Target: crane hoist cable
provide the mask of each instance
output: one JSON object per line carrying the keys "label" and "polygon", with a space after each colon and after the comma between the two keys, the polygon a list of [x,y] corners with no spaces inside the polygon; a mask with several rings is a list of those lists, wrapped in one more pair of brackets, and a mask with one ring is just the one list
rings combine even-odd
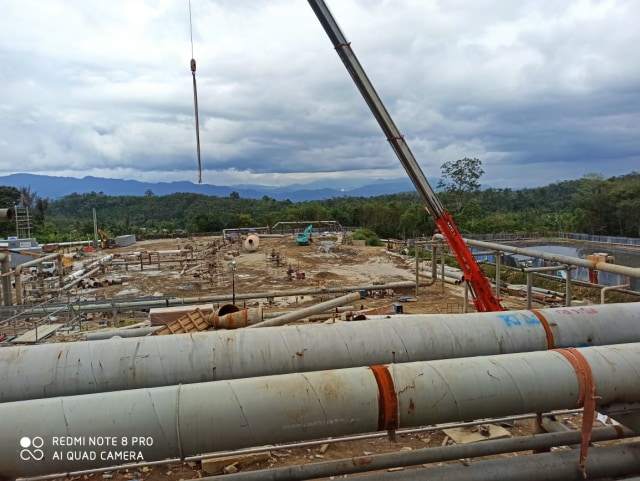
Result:
{"label": "crane hoist cable", "polygon": [[197,154],[199,178],[197,182],[202,183],[202,175],[201,152],[200,144],[199,125],[198,100],[197,97],[196,68],[196,63],[193,52],[193,33],[191,9],[191,1],[189,0],[189,16],[190,26],[191,48],[191,56],[190,65],[192,74],[194,99],[195,120],[196,134]]}

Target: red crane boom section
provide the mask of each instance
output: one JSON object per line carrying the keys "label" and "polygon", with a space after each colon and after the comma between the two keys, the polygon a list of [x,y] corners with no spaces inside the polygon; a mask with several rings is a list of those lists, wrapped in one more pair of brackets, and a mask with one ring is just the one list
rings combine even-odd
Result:
{"label": "red crane boom section", "polygon": [[437,226],[447,241],[462,268],[465,279],[470,287],[474,305],[479,312],[504,310],[499,299],[493,293],[490,285],[461,236],[450,215],[445,209],[429,183],[403,137],[400,133],[358,60],[349,43],[323,0],[307,0],[335,48],[353,80],[380,126],[416,189],[426,205],[427,210],[433,218]]}

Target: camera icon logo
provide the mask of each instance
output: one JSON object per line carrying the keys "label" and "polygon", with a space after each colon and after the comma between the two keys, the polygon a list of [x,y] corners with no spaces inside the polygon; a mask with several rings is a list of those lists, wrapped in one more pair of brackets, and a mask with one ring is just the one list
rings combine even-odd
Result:
{"label": "camera icon logo", "polygon": [[18,441],[21,447],[20,458],[25,461],[30,460],[34,460],[38,461],[44,459],[44,451],[41,449],[44,444],[43,438],[38,436],[32,438],[25,436]]}

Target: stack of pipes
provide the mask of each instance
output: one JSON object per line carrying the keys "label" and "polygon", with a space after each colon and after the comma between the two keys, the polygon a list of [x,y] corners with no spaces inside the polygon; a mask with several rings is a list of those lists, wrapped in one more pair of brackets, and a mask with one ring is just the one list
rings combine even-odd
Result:
{"label": "stack of pipes", "polygon": [[[62,435],[87,442],[93,435],[129,443],[127,450],[150,461],[253,446],[442,423],[581,407],[587,398],[594,400],[597,410],[627,410],[640,403],[640,305],[631,303],[598,306],[458,315],[411,316],[358,323],[274,327],[182,335],[40,345],[0,350],[0,419],[5,420],[0,445],[0,474],[8,479],[115,465],[114,459],[55,459],[52,453],[76,451],[121,451],[125,448],[54,447],[52,442]],[[21,450],[34,450],[36,437],[47,457],[40,464],[21,460]],[[637,415],[623,417],[632,430],[640,431]],[[32,445],[26,448],[17,442],[26,437]],[[579,456],[576,452],[571,459],[577,470]],[[589,398],[586,388],[589,384],[595,387]],[[626,453],[640,449],[629,444]],[[589,346],[572,350],[567,346]]]}

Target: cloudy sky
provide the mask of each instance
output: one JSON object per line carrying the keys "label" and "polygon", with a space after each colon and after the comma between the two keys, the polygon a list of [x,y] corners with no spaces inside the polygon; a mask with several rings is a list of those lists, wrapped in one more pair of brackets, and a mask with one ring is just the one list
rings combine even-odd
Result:
{"label": "cloudy sky", "polygon": [[[474,156],[484,163],[483,187],[535,187],[596,172],[610,177],[640,170],[640,2],[633,0],[558,1],[554,0],[326,0],[372,82],[428,178],[439,178],[443,162]],[[188,0],[0,0],[0,176],[19,172],[78,177],[89,175],[154,182],[180,180],[198,182],[192,83]],[[220,185],[254,184],[283,185],[324,181],[331,186],[360,185],[372,180],[407,177],[306,1],[302,0],[191,0],[194,56],[198,63],[197,73],[203,182]]]}

